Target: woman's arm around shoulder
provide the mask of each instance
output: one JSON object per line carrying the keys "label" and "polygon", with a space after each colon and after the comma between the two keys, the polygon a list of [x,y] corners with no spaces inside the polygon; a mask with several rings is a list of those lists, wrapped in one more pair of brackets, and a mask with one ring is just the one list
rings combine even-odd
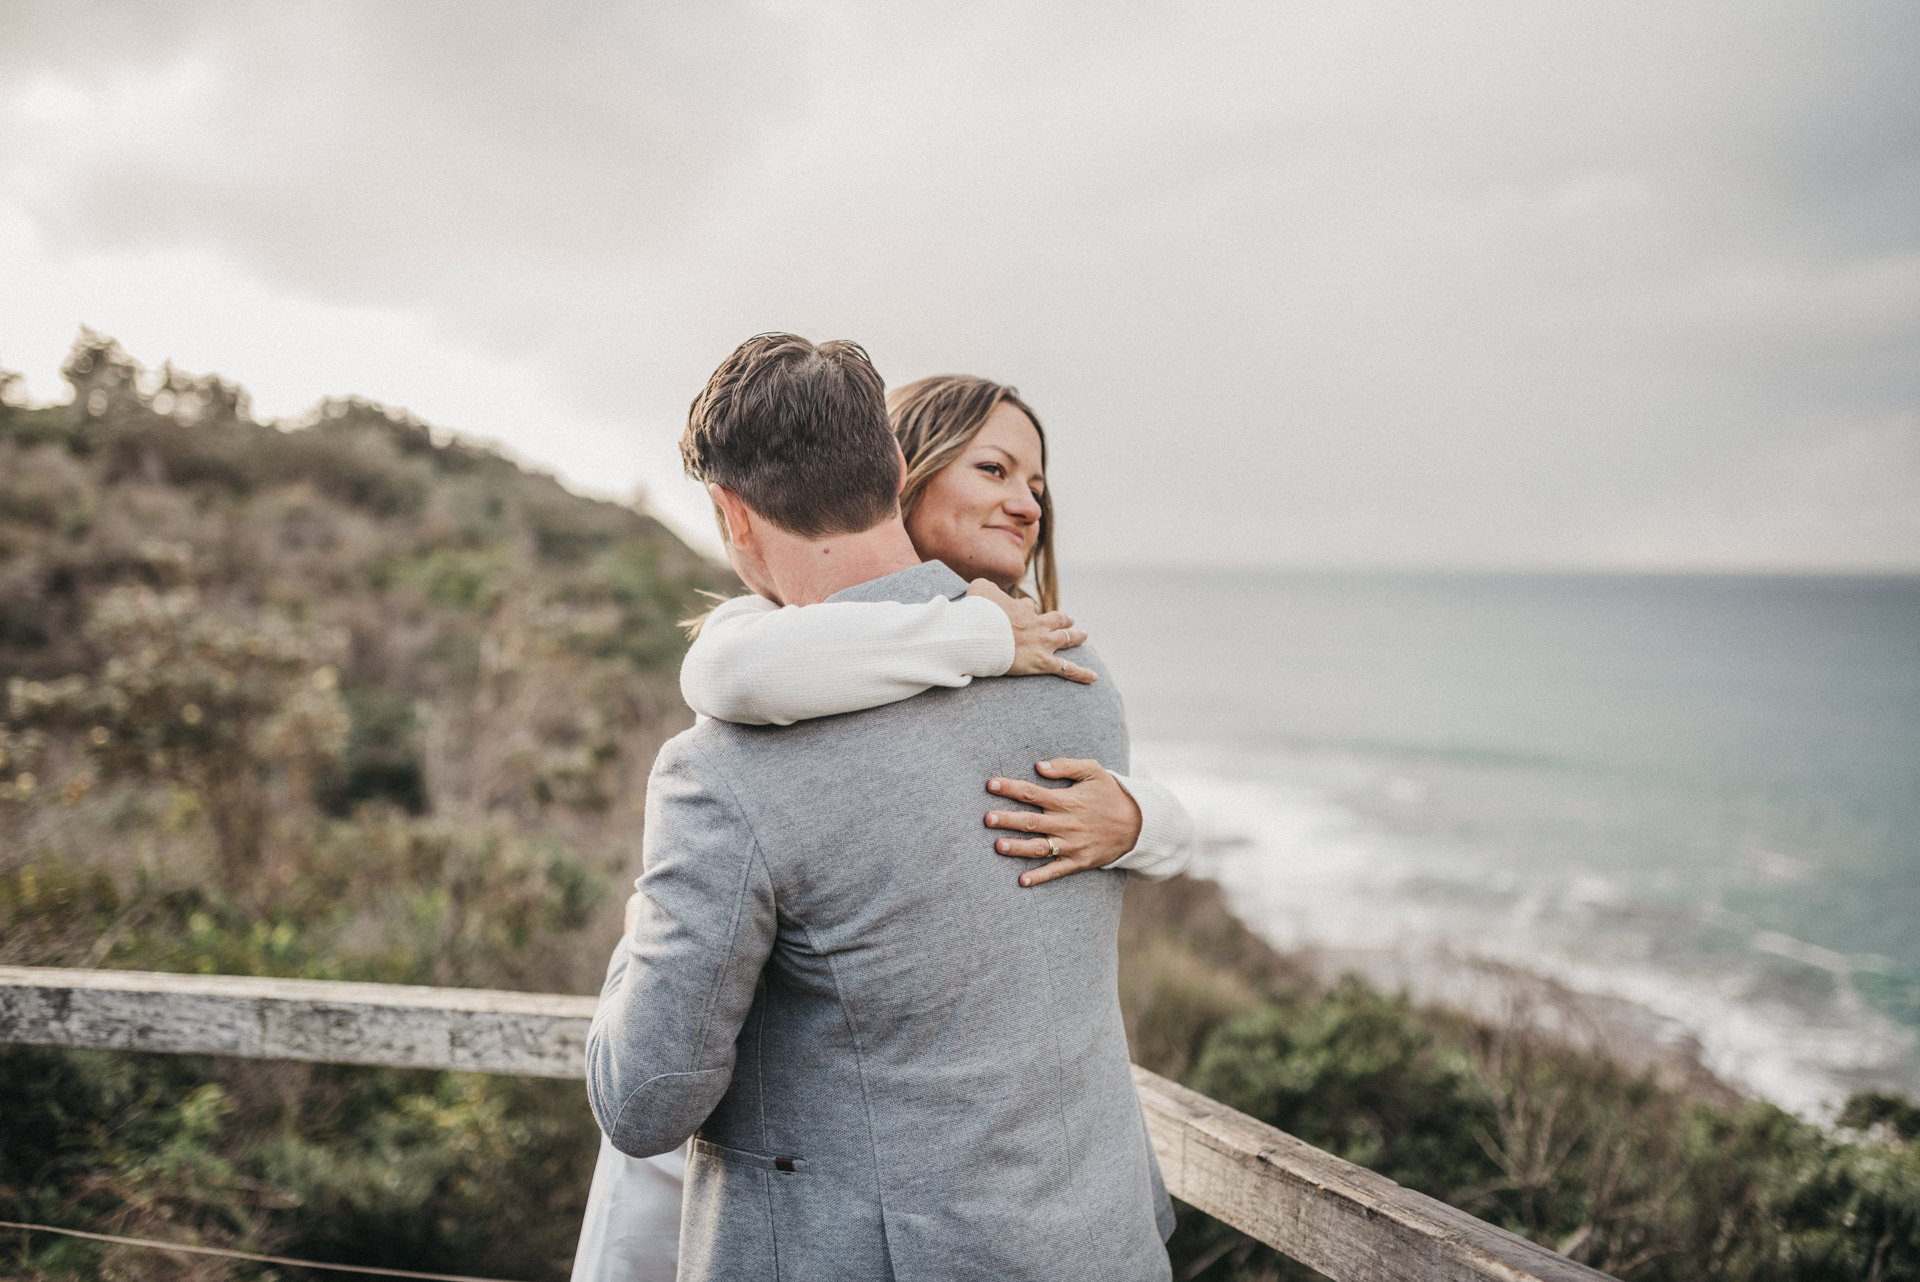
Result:
{"label": "woman's arm around shoulder", "polygon": [[1084,683],[1094,680],[1093,672],[1056,657],[1054,651],[1083,644],[1087,636],[1065,614],[1040,612],[1030,601],[1013,598],[981,581],[960,599],[937,597],[923,603],[833,602],[786,608],[754,595],[725,602],[709,616],[681,666],[682,697],[699,714],[737,723],[783,725],[902,701],[935,686],[960,687],[977,677],[1047,673]]}
{"label": "woman's arm around shoulder", "polygon": [[848,602],[782,607],[756,595],[726,601],[709,616],[683,662],[680,681],[683,696],[696,713],[742,724],[777,725],[864,709],[908,698],[933,686],[963,686],[975,677],[1003,674],[1014,659],[1014,638],[1005,612],[978,598],[938,598],[919,604]]}

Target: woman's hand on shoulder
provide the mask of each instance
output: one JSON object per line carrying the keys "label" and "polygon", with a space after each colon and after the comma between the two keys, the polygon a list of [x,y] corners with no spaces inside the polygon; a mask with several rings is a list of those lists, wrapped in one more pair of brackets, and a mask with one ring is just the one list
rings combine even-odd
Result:
{"label": "woman's hand on shoulder", "polygon": [[1049,674],[1088,685],[1098,679],[1096,674],[1084,667],[1057,656],[1056,651],[1075,648],[1087,642],[1087,633],[1073,625],[1073,620],[1061,611],[1041,612],[1032,600],[1013,596],[986,579],[975,579],[969,586],[967,595],[989,599],[1006,613],[1012,626],[1015,644],[1015,658],[1007,674],[1012,676]]}
{"label": "woman's hand on shoulder", "polygon": [[995,810],[986,814],[986,826],[1041,835],[1000,837],[995,843],[997,853],[1014,857],[1049,861],[1020,875],[1020,884],[1029,887],[1080,871],[1107,866],[1133,850],[1140,837],[1143,821],[1140,807],[1109,771],[1092,759],[1055,759],[1038,763],[1037,772],[1047,778],[1073,780],[1068,788],[1049,788],[1006,778],[989,779],[987,789],[998,796],[1036,806],[1039,810]]}

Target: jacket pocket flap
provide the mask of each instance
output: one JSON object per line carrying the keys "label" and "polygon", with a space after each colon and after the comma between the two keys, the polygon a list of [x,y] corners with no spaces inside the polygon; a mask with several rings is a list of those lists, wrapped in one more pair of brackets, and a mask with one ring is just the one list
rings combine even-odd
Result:
{"label": "jacket pocket flap", "polygon": [[782,1173],[793,1173],[804,1172],[807,1168],[806,1159],[797,1157],[768,1155],[718,1144],[697,1136],[693,1141],[693,1151],[722,1161]]}

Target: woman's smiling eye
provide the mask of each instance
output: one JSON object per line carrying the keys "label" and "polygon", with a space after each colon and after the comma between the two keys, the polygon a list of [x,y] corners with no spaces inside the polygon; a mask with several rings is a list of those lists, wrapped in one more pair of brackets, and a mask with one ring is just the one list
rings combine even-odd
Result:
{"label": "woman's smiling eye", "polygon": [[1001,464],[993,462],[986,462],[978,465],[981,470],[997,478],[1005,478],[1005,469]]}

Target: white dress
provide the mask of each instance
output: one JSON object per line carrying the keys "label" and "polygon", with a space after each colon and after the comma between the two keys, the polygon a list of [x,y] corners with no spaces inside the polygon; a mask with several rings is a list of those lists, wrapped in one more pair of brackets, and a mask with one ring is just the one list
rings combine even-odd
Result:
{"label": "white dress", "polygon": [[[830,603],[784,608],[755,595],[728,600],[710,615],[682,665],[682,696],[697,714],[745,724],[785,724],[898,702],[934,686],[957,687],[1008,671],[1016,652],[1010,623],[1002,609],[983,597],[937,598],[925,603]],[[643,1160],[620,1153],[603,1134],[572,1273],[572,1282],[670,1282],[676,1275],[685,1148]],[[1153,881],[1184,871],[1191,858],[1192,820],[1174,794],[1152,779],[1113,775],[1139,806],[1143,823],[1135,848],[1111,864]]]}

